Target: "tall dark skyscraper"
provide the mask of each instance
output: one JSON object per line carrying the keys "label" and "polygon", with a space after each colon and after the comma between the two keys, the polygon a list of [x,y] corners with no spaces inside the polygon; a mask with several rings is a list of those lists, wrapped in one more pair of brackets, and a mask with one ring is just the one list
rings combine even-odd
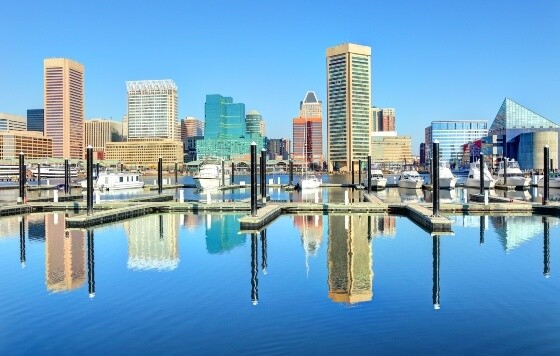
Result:
{"label": "tall dark skyscraper", "polygon": [[44,133],[44,109],[28,109],[27,112],[27,130],[30,131],[37,131],[43,133]]}

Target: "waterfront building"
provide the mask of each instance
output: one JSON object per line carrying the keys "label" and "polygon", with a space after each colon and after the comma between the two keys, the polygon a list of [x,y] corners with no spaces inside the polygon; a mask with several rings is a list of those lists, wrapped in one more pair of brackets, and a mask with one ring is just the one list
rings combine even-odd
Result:
{"label": "waterfront building", "polygon": [[170,167],[176,162],[183,162],[183,143],[175,140],[151,140],[145,141],[136,140],[125,142],[106,142],[104,159],[119,161],[129,167],[138,168],[156,168],[157,166],[159,157],[162,157],[164,165]]}
{"label": "waterfront building", "polygon": [[266,122],[263,120],[261,120],[259,124],[259,134],[263,137],[267,136],[266,135]]}
{"label": "waterfront building", "polygon": [[163,215],[150,215],[146,216],[141,219],[132,219],[124,222],[125,231],[128,236],[128,258],[127,267],[132,270],[139,271],[145,271],[149,270],[160,271],[171,271],[178,267],[179,261],[178,229],[179,215],[173,214],[165,214]]}
{"label": "waterfront building", "polygon": [[44,134],[52,139],[53,151],[53,157],[79,159],[83,159],[84,149],[84,66],[76,61],[64,58],[50,58],[44,60]]}
{"label": "waterfront building", "polygon": [[371,152],[371,156],[372,162],[381,164],[384,166],[388,166],[392,165],[399,166],[403,164],[412,164],[413,162],[411,136],[398,136],[396,131],[379,131],[372,133]]}
{"label": "waterfront building", "polygon": [[366,160],[370,152],[371,126],[370,114],[371,106],[371,47],[348,43],[326,49],[327,65],[327,143],[328,149],[327,157],[329,170],[350,171],[352,163],[360,160]]}
{"label": "waterfront building", "polygon": [[181,121],[181,141],[183,141],[189,137],[199,137],[204,136],[204,122],[194,117],[187,117]]}
{"label": "waterfront building", "polygon": [[52,138],[44,136],[42,133],[34,131],[0,131],[0,159],[7,160],[18,160],[20,152],[24,153],[26,157],[31,159],[38,158],[45,158],[52,157],[53,153],[53,149]]}
{"label": "waterfront building", "polygon": [[5,113],[0,113],[0,131],[27,131],[27,122],[24,116]]}
{"label": "waterfront building", "polygon": [[328,276],[329,298],[335,302],[352,303],[371,301],[373,297],[372,245],[369,240],[368,221],[371,222],[366,215],[331,215],[328,220]]}
{"label": "waterfront building", "polygon": [[322,135],[322,121],[320,117],[315,117],[301,118],[293,118],[293,141],[292,160],[297,161],[311,163],[316,163],[322,166],[323,158]]}
{"label": "waterfront building", "polygon": [[267,154],[269,159],[276,160],[288,160],[289,158],[291,144],[289,139],[285,138],[278,139],[267,139]]}
{"label": "waterfront building", "polygon": [[263,118],[257,110],[250,110],[246,115],[245,123],[246,125],[246,131],[247,135],[251,136],[252,135],[256,135],[265,136],[261,134],[261,123],[263,122]]}
{"label": "waterfront building", "polygon": [[91,145],[96,152],[105,152],[105,147],[107,142],[116,142],[120,141],[119,127],[119,123],[109,120],[96,118],[96,119],[87,120],[84,122],[85,142],[85,146]]}
{"label": "waterfront building", "polygon": [[[496,141],[502,143],[502,152],[504,156],[518,160],[521,169],[543,169],[543,161],[542,157],[544,145],[548,144],[550,148],[550,157],[554,162],[558,162],[558,145],[560,129],[559,125],[508,98],[505,98],[490,128],[488,135],[492,136],[496,135],[496,138],[488,139],[485,141]],[[488,150],[491,146],[487,145],[484,149]]]}
{"label": "waterfront building", "polygon": [[184,143],[184,162],[190,162],[195,161],[198,159],[197,154],[197,142],[204,139],[204,137],[202,136],[193,136],[185,138]]}
{"label": "waterfront building", "polygon": [[[395,114],[396,110],[393,108],[379,108],[375,107],[371,109],[372,115],[372,122],[374,126],[373,131],[395,131]],[[374,119],[377,122],[373,122]]]}
{"label": "waterfront building", "polygon": [[372,130],[373,132],[380,131],[381,109],[382,108],[375,107],[371,107],[370,110],[370,121],[372,126]]}
{"label": "waterfront building", "polygon": [[122,128],[122,137],[123,141],[127,141],[128,137],[128,119],[127,115],[123,115]]}
{"label": "waterfront building", "polygon": [[488,122],[485,120],[444,120],[440,121],[432,121],[430,132],[431,140],[429,143],[430,146],[435,140],[439,140],[440,156],[441,160],[448,162],[458,163],[462,158],[463,152],[462,148],[464,144],[481,139],[488,134]]}
{"label": "waterfront building", "polygon": [[427,162],[425,153],[426,149],[426,144],[423,142],[421,142],[419,148],[419,160],[421,165],[425,165]]}
{"label": "waterfront building", "polygon": [[27,130],[30,131],[34,131],[44,133],[44,109],[28,109],[27,112]]}
{"label": "waterfront building", "polygon": [[314,91],[308,91],[305,95],[304,100],[300,101],[300,106],[299,117],[304,118],[318,118],[316,117],[323,118],[322,111],[322,102],[318,100],[316,95]]}
{"label": "waterfront building", "polygon": [[45,215],[45,263],[46,287],[51,292],[63,292],[77,289],[84,285],[86,278],[86,268],[85,230],[77,229],[65,229],[65,214],[56,212]]}
{"label": "waterfront building", "polygon": [[180,140],[180,136],[178,118],[178,90],[176,85],[173,80],[165,80],[126,81],[127,93],[127,134],[128,140]]}
{"label": "waterfront building", "polygon": [[225,97],[218,94],[206,95],[205,114],[204,139],[197,141],[197,159],[204,159],[210,157],[228,160],[237,159],[246,159],[250,154],[250,146],[253,141],[257,144],[257,150],[260,151],[264,146],[264,137],[257,133],[247,134],[245,110],[245,105],[242,103],[234,103],[232,97]]}

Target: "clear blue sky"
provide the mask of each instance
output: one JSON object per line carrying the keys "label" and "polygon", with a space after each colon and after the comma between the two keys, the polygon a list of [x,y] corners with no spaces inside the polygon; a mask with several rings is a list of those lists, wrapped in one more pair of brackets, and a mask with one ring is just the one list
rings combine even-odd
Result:
{"label": "clear blue sky", "polygon": [[314,90],[323,102],[326,120],[325,48],[344,42],[352,42],[372,47],[373,106],[397,108],[397,132],[413,136],[413,151],[418,153],[418,144],[423,141],[424,128],[433,120],[462,119],[486,119],[491,122],[506,96],[558,123],[560,119],[560,1],[552,1],[213,1],[4,1],[0,5],[2,19],[0,26],[0,111],[25,115],[27,108],[41,108],[43,104],[43,59],[49,57],[68,57],[85,65],[86,118],[101,117],[121,120],[126,111],[126,80],[173,79],[179,87],[179,117],[192,116],[203,118],[205,94],[216,93],[233,97],[236,102],[245,102],[247,110],[255,108],[266,118],[268,137],[291,137],[291,119],[298,114],[299,103],[307,90]]}

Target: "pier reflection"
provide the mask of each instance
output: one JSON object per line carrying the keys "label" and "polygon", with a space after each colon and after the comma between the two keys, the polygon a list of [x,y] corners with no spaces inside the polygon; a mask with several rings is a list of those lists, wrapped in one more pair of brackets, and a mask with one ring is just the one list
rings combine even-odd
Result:
{"label": "pier reflection", "polygon": [[239,228],[239,223],[235,215],[229,215],[225,214],[223,215],[206,215],[206,248],[209,254],[221,254],[231,250],[238,246],[244,245],[246,240],[246,234],[238,234]]}
{"label": "pier reflection", "polygon": [[368,234],[368,217],[364,215],[330,215],[328,223],[328,281],[329,291],[328,295],[334,302],[355,303],[363,302],[372,300],[373,294],[372,247]]}
{"label": "pier reflection", "polygon": [[134,270],[149,270],[166,271],[175,269],[179,263],[178,230],[178,219],[179,215],[173,214],[166,214],[164,215],[150,215],[124,222],[125,230],[128,236],[128,268]]}
{"label": "pier reflection", "polygon": [[83,230],[66,230],[64,214],[59,213],[45,214],[46,283],[47,289],[52,292],[70,291],[81,287],[85,282],[85,235]]}

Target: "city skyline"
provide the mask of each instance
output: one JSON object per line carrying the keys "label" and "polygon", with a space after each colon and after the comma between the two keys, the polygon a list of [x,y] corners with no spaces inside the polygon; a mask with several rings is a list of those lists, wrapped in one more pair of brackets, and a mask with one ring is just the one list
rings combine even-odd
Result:
{"label": "city skyline", "polygon": [[[121,85],[124,81],[163,78],[174,79],[180,89],[179,117],[203,117],[205,94],[219,92],[228,93],[266,117],[269,132],[277,132],[277,138],[290,136],[288,121],[297,115],[291,104],[300,100],[300,93],[312,89],[321,97],[326,97],[324,50],[339,43],[350,42],[370,46],[373,52],[372,61],[374,106],[396,108],[398,112],[397,129],[401,135],[413,135],[413,150],[417,153],[423,130],[433,120],[493,120],[496,106],[507,96],[532,108],[539,114],[557,122],[560,116],[560,109],[555,103],[554,85],[560,78],[560,72],[555,70],[560,54],[553,40],[560,32],[556,23],[560,9],[558,3],[540,3],[527,6],[525,2],[474,2],[451,4],[440,0],[426,3],[361,4],[360,12],[326,3],[321,6],[298,4],[299,10],[319,13],[304,24],[298,24],[290,10],[294,7],[287,2],[271,13],[265,4],[242,3],[230,10],[240,17],[250,14],[258,21],[246,22],[228,32],[231,41],[215,43],[222,35],[220,28],[204,21],[212,13],[218,23],[225,15],[212,12],[213,4],[197,4],[170,3],[165,7],[147,4],[131,8],[125,4],[112,4],[111,9],[94,3],[60,13],[67,5],[62,2],[55,5],[11,3],[5,8],[10,14],[0,32],[5,53],[11,53],[0,60],[0,77],[5,85],[0,90],[0,111],[22,115],[29,109],[42,107],[42,60],[51,57],[71,58],[85,65],[85,116],[119,119],[125,114],[126,92]],[[23,21],[45,29],[40,32],[19,26]],[[94,24],[101,15],[111,25],[100,28]],[[369,20],[372,13],[380,14],[374,27]],[[144,40],[160,38],[165,39],[150,42],[150,47],[142,46]],[[315,41],[301,41],[301,33],[311,36]],[[336,19],[341,26],[331,27],[323,25]],[[281,30],[287,22],[295,25],[288,31]],[[64,38],[52,35],[61,31],[65,33]],[[130,16],[122,17],[125,6]],[[290,47],[299,54],[284,50]],[[188,20],[191,26],[180,26]],[[151,23],[149,29],[140,24]]]}

